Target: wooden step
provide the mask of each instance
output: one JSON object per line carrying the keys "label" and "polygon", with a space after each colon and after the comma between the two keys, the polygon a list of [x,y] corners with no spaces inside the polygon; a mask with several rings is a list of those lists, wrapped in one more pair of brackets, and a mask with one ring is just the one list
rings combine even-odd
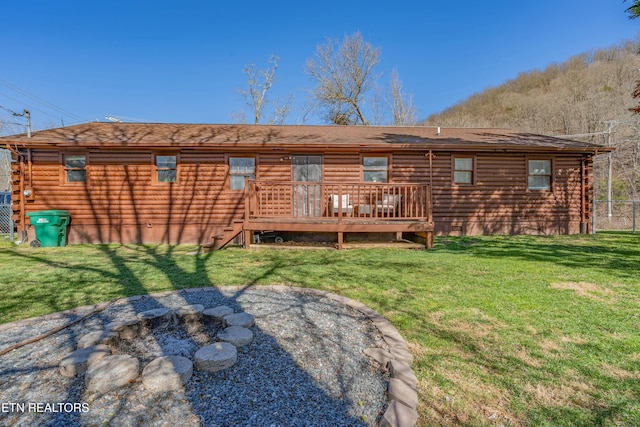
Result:
{"label": "wooden step", "polygon": [[221,249],[239,235],[243,230],[243,221],[234,221],[233,225],[228,226],[223,228],[223,233],[213,236],[213,242],[203,246],[203,248],[213,250],[217,250]]}

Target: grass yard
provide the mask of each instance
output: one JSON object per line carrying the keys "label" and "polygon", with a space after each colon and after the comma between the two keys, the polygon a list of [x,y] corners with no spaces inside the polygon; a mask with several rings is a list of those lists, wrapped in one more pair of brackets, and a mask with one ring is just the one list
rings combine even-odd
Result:
{"label": "grass yard", "polygon": [[560,236],[462,237],[437,239],[434,251],[418,251],[377,249],[341,251],[268,250],[252,251],[232,249],[191,256],[192,246],[81,245],[62,248],[35,249],[0,243],[0,323],[126,296],[199,286],[286,284],[323,289],[359,300],[387,317],[402,333],[415,357],[413,368],[419,380],[420,425],[514,425],[519,426],[640,425],[640,234],[600,233],[594,236]]}

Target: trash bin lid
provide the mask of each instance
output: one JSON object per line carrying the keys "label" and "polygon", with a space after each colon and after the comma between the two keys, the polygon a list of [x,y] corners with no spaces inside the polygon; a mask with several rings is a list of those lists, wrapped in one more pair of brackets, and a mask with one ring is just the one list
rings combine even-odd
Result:
{"label": "trash bin lid", "polygon": [[43,210],[45,211],[40,211],[28,212],[25,214],[29,217],[34,216],[60,216],[58,217],[70,216],[69,212],[65,210]]}

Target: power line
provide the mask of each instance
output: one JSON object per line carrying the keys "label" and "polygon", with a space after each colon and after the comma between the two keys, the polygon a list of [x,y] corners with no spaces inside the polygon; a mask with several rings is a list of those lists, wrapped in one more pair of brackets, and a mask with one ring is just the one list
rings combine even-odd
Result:
{"label": "power line", "polygon": [[12,116],[17,117],[25,117],[26,121],[26,125],[27,137],[31,139],[31,118],[30,111],[25,109],[24,108],[23,113],[17,113],[5,107],[1,107],[12,114]]}
{"label": "power line", "polygon": [[7,81],[0,78],[0,84],[5,86],[46,106],[49,108],[64,114],[73,118],[81,122],[85,122],[88,121],[68,111],[56,106],[53,104],[14,85]]}
{"label": "power line", "polygon": [[13,115],[14,115],[18,114],[12,110],[9,109],[0,105],[0,109],[1,108],[6,111]]}
{"label": "power line", "polygon": [[55,116],[43,110],[33,106],[33,105],[29,104],[18,99],[10,96],[3,93],[0,93],[0,95],[12,100],[23,104],[30,108],[32,110],[38,111],[43,114],[48,116],[56,120],[60,120],[60,117]]}

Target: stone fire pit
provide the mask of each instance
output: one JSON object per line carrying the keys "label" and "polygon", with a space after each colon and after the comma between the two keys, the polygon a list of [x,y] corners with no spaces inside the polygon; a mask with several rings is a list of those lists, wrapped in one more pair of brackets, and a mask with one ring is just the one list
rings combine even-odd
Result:
{"label": "stone fire pit", "polygon": [[238,348],[248,346],[253,340],[254,315],[243,312],[235,313],[229,306],[219,306],[207,309],[201,304],[191,304],[174,310],[159,308],[141,312],[134,318],[107,324],[104,329],[87,333],[78,340],[77,349],[62,359],[59,365],[59,373],[68,377],[84,376],[86,390],[94,392],[106,392],[129,384],[137,380],[142,366],[141,381],[147,389],[160,392],[174,390],[184,386],[191,378],[194,368],[200,371],[213,372],[231,368],[238,360]]}

